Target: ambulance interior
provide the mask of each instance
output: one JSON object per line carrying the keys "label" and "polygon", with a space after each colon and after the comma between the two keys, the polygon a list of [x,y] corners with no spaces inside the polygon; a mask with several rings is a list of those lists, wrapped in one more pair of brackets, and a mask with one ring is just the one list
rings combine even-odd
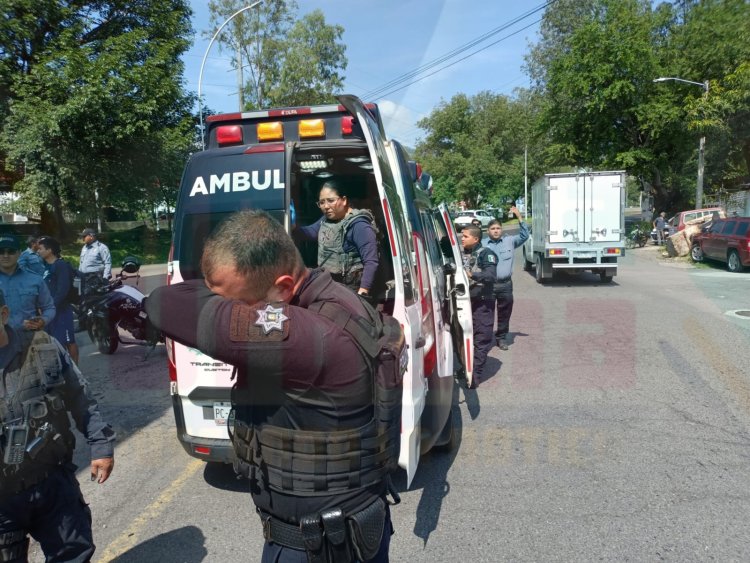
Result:
{"label": "ambulance interior", "polygon": [[[377,228],[380,261],[374,294],[377,301],[388,313],[393,301],[394,276],[389,239],[372,164],[366,144],[349,142],[336,144],[326,143],[306,144],[296,149],[291,163],[290,196],[295,208],[297,225],[308,225],[317,221],[322,213],[316,204],[321,187],[328,180],[335,179],[348,199],[350,207],[356,209],[366,209],[372,212]],[[317,242],[296,237],[296,241],[306,265],[310,267],[317,267]]]}

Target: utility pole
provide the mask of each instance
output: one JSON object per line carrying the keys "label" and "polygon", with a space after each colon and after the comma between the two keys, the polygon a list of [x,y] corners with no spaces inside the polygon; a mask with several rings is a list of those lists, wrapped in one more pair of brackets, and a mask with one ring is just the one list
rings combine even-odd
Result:
{"label": "utility pole", "polygon": [[[704,172],[705,135],[702,135],[699,142],[698,165],[695,200],[695,208],[700,209],[703,205],[703,194]],[[709,81],[700,82],[674,77],[660,77],[653,80],[654,83],[669,81],[674,81],[701,86],[704,90],[704,96],[707,96],[709,89]]]}

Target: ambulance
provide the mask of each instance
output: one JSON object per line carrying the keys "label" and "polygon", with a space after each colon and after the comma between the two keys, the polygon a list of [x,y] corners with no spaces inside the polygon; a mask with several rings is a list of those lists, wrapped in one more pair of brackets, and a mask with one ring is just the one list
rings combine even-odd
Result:
{"label": "ambulance", "polygon": [[[201,277],[200,259],[206,237],[233,212],[244,208],[263,209],[291,231],[295,213],[297,225],[311,224],[321,216],[316,204],[320,187],[330,177],[346,186],[351,207],[372,211],[379,236],[381,289],[375,297],[383,311],[394,316],[403,327],[408,348],[408,361],[403,383],[402,431],[399,464],[412,482],[421,455],[434,447],[452,448],[454,441],[452,408],[454,381],[471,386],[473,345],[469,283],[461,262],[462,249],[445,205],[432,206],[420,169],[398,141],[387,139],[377,106],[343,94],[336,104],[215,115],[207,118],[206,149],[191,156],[184,172],[175,215],[175,229],[168,267],[168,284]],[[176,342],[167,341],[169,378],[178,437],[189,455],[208,461],[229,462],[234,458],[226,427],[229,414],[232,367]],[[306,265],[317,267],[317,242],[297,243]]]}

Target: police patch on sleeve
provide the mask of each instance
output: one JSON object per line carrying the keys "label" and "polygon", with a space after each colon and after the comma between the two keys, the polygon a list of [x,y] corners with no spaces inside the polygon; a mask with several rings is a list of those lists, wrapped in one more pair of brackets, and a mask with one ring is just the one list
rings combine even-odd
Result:
{"label": "police patch on sleeve", "polygon": [[497,258],[495,254],[491,252],[488,252],[486,258],[487,258],[487,262],[491,264],[496,264],[497,262]]}
{"label": "police patch on sleeve", "polygon": [[254,306],[250,306],[239,303],[235,303],[232,309],[230,336],[231,340],[237,342],[247,342],[280,341],[287,338],[289,331],[289,319],[286,304],[261,304]]}

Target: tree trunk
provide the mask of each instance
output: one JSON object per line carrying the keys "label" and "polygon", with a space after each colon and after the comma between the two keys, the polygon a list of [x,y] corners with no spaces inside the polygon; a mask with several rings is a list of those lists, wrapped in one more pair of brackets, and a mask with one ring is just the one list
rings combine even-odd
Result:
{"label": "tree trunk", "polygon": [[69,233],[62,211],[62,202],[57,187],[53,187],[51,197],[52,201],[48,204],[42,206],[41,211],[41,226],[42,234],[48,234],[60,240],[65,240]]}

